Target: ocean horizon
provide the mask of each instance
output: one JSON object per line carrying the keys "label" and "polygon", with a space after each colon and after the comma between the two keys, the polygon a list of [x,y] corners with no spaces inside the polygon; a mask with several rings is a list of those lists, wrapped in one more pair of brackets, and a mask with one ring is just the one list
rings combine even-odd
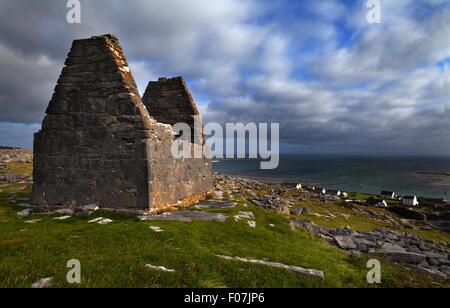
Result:
{"label": "ocean horizon", "polygon": [[281,155],[278,168],[270,170],[260,170],[260,160],[238,159],[232,159],[216,160],[213,164],[213,171],[222,173],[246,177],[268,183],[280,183],[284,182],[301,183],[314,186],[322,186],[328,189],[338,189],[344,191],[378,194],[383,190],[390,190],[399,195],[413,195],[425,197],[448,199],[448,191],[450,187],[450,176],[436,173],[450,172],[450,157],[438,156],[385,156],[329,155]]}

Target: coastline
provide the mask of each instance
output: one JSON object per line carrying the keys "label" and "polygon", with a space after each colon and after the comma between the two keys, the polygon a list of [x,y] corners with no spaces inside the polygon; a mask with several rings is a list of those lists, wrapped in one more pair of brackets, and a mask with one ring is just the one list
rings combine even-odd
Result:
{"label": "coastline", "polygon": [[[290,181],[285,179],[279,178],[273,178],[253,176],[247,175],[218,172],[214,171],[215,174],[221,174],[234,177],[238,177],[258,182],[265,184],[294,186],[298,184],[305,185],[311,187],[321,187],[326,189],[324,190],[340,190],[347,193],[357,195],[363,195],[374,196],[379,197],[379,193],[374,193],[361,190],[342,190],[338,187],[328,187],[319,183],[314,182],[312,185],[311,182],[300,182]],[[415,195],[419,198],[430,199],[436,199],[436,197],[423,195]],[[442,198],[445,203],[449,201],[444,199],[446,198]]]}
{"label": "coastline", "polygon": [[[278,184],[287,183],[301,183],[305,185],[349,192],[354,192],[377,195],[382,191],[393,191],[400,196],[415,195],[419,197],[449,199],[450,176],[442,175],[443,170],[450,170],[450,158],[425,158],[419,157],[403,160],[397,157],[379,158],[366,157],[358,158],[337,156],[333,157],[325,156],[281,156],[278,168],[270,170],[261,170],[258,161],[252,160],[224,160],[213,163],[213,171],[257,180],[264,183],[274,183]],[[426,174],[419,174],[417,170],[426,170]]]}
{"label": "coastline", "polygon": [[450,172],[434,172],[422,171],[418,171],[420,172],[416,172],[417,174],[422,175],[439,176],[450,176]]}

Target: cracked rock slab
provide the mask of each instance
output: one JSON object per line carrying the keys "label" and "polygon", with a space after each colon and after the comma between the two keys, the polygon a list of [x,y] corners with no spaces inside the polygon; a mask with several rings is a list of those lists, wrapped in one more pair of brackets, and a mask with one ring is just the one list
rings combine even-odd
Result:
{"label": "cracked rock slab", "polygon": [[63,209],[59,209],[54,212],[56,213],[69,216],[70,214],[70,216],[74,214],[74,211],[72,209],[68,208],[61,208]]}
{"label": "cracked rock slab", "polygon": [[16,214],[20,217],[24,217],[30,215],[32,210],[30,209],[25,209],[21,211]]}
{"label": "cracked rock slab", "polygon": [[97,223],[103,225],[113,222],[113,220],[101,217],[100,217],[93,219],[87,222],[90,223]]}
{"label": "cracked rock slab", "polygon": [[248,221],[247,222],[248,226],[252,228],[256,228],[256,222],[251,220],[250,220]]}
{"label": "cracked rock slab", "polygon": [[88,212],[93,212],[99,210],[99,206],[96,204],[88,204],[90,205],[86,205],[82,207],[82,210]]}
{"label": "cracked rock slab", "polygon": [[419,264],[425,261],[426,261],[426,256],[422,254],[403,251],[393,250],[392,251],[386,250],[378,250],[371,254],[384,258],[389,259],[395,262],[403,262],[410,263]]}
{"label": "cracked rock slab", "polygon": [[54,279],[54,277],[48,277],[50,278],[45,278],[41,279],[35,283],[33,285],[32,283],[32,288],[43,288],[51,286],[52,283]]}
{"label": "cracked rock slab", "polygon": [[40,219],[35,219],[31,220],[25,221],[25,223],[32,224],[36,223],[42,220]]}
{"label": "cracked rock slab", "polygon": [[146,267],[150,269],[161,271],[168,272],[175,272],[175,270],[173,269],[169,269],[163,266],[156,266],[149,264],[147,264]]}
{"label": "cracked rock slab", "polygon": [[103,219],[97,222],[97,223],[101,225],[103,225],[113,222],[113,220],[109,219]]}
{"label": "cracked rock slab", "polygon": [[235,218],[240,219],[255,219],[254,213],[249,211],[241,211],[236,215],[234,216]]}
{"label": "cracked rock slab", "polygon": [[150,226],[149,228],[155,232],[160,233],[158,232],[163,232],[164,230],[157,226]]}
{"label": "cracked rock slab", "polygon": [[203,202],[194,206],[195,208],[200,209],[213,209],[230,208],[234,208],[237,204],[236,202],[232,202],[214,201],[207,201]]}
{"label": "cracked rock slab", "polygon": [[304,208],[300,207],[299,208],[295,208],[290,210],[290,214],[293,215],[300,215],[304,213],[304,211],[305,213]]}
{"label": "cracked rock slab", "polygon": [[73,216],[70,216],[66,215],[68,216],[63,216],[54,218],[54,220],[65,220],[72,217]]}
{"label": "cracked rock slab", "polygon": [[100,221],[104,218],[102,217],[98,217],[94,219],[93,219],[87,222],[90,223],[95,223]]}
{"label": "cracked rock slab", "polygon": [[344,250],[351,249],[356,249],[357,247],[356,243],[354,241],[352,236],[335,236],[333,237],[337,244],[341,249],[346,249]]}
{"label": "cracked rock slab", "polygon": [[177,221],[191,222],[193,218],[194,220],[212,221],[223,222],[227,219],[227,215],[220,213],[207,212],[191,211],[180,211],[176,212],[171,212],[163,213],[158,215],[150,216],[137,216],[138,221],[156,221],[160,220]]}
{"label": "cracked rock slab", "polygon": [[300,275],[305,276],[318,281],[324,281],[324,276],[323,272],[318,270],[312,269],[307,269],[296,266],[281,264],[283,263],[272,262],[264,260],[258,260],[246,258],[237,257],[233,257],[221,255],[216,255],[220,258],[228,260],[232,260],[250,263],[265,265],[273,267],[286,269],[290,271],[294,272]]}

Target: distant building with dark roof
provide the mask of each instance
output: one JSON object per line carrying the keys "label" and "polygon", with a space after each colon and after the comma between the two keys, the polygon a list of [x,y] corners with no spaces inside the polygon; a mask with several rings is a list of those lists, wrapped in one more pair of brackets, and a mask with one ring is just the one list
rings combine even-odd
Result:
{"label": "distant building with dark roof", "polygon": [[408,206],[415,206],[419,205],[419,203],[416,196],[403,196],[402,200],[402,204]]}
{"label": "distant building with dark roof", "polygon": [[387,204],[385,200],[381,199],[374,198],[370,198],[366,200],[366,205],[378,207],[387,207]]}
{"label": "distant building with dark roof", "polygon": [[384,199],[388,199],[392,200],[396,198],[396,196],[395,192],[391,191],[381,191],[380,196],[380,197]]}

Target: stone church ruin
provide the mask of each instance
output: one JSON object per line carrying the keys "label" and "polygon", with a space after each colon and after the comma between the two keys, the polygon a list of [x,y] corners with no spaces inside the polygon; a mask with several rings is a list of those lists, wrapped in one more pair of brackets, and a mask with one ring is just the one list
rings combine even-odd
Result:
{"label": "stone church ruin", "polygon": [[[142,101],[118,40],[114,35],[105,35],[74,41],[48,106],[41,130],[34,136],[34,163],[32,204],[44,208],[96,206],[106,209],[155,212],[163,208],[185,205],[199,198],[212,188],[211,160],[206,158],[173,158],[171,151],[172,144],[176,137],[172,125],[178,122],[185,122],[194,130],[193,119],[199,113],[182,77],[161,78],[156,82],[150,82]],[[205,147],[203,136],[199,142]]]}

